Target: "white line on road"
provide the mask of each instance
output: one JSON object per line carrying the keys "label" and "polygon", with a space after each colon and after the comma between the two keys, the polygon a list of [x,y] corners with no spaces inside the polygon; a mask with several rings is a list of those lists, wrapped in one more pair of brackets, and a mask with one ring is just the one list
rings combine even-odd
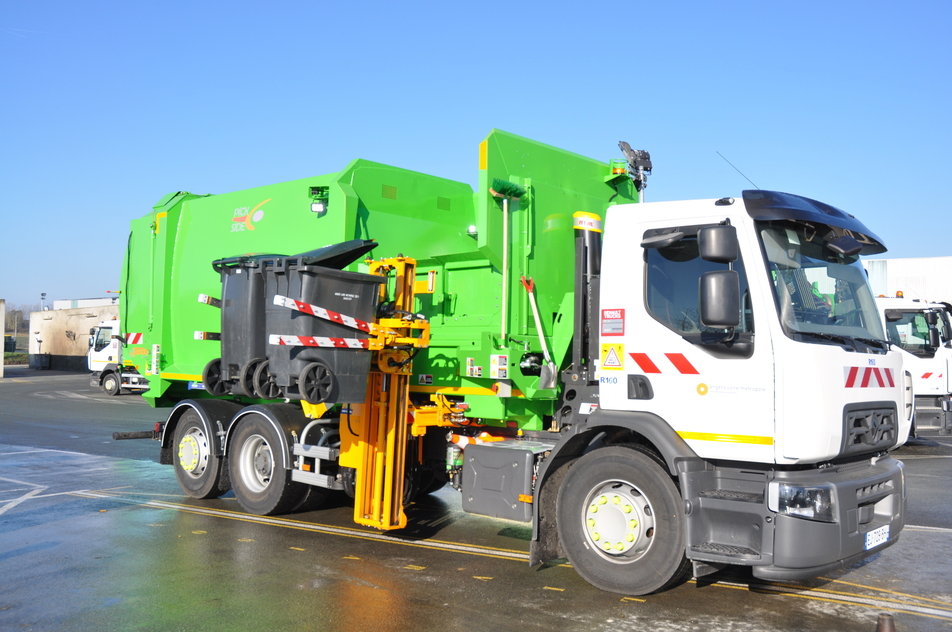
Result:
{"label": "white line on road", "polygon": [[31,491],[18,498],[8,502],[2,507],[0,507],[0,515],[25,501],[36,496],[46,488],[38,488]]}

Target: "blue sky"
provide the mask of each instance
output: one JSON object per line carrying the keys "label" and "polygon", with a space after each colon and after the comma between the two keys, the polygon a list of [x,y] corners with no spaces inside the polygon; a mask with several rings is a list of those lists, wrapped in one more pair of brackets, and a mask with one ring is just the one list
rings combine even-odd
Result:
{"label": "blue sky", "polygon": [[220,193],[341,170],[353,158],[365,158],[475,184],[479,141],[495,127],[606,161],[619,156],[617,141],[650,151],[655,168],[646,193],[648,201],[735,196],[750,185],[718,152],[760,187],[807,195],[851,212],[887,242],[888,257],[949,256],[946,154],[952,149],[949,110],[952,76],[952,2],[654,2],[585,3],[575,2],[178,2],[66,2],[7,0],[0,14],[0,75],[2,79],[0,175],[4,201],[0,216],[0,296],[10,305],[38,304],[41,291],[52,299],[98,297],[117,287],[129,220],[143,215],[167,192]]}

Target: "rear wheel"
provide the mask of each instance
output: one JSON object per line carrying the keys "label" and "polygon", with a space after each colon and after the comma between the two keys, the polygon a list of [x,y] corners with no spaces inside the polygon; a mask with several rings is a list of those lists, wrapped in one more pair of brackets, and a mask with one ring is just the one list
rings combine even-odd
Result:
{"label": "rear wheel", "polygon": [[108,372],[103,376],[101,384],[104,392],[111,396],[115,396],[121,393],[121,379],[116,373]]}
{"label": "rear wheel", "polygon": [[282,443],[287,444],[286,440],[261,413],[251,413],[241,418],[230,447],[228,463],[232,486],[239,504],[248,512],[258,515],[272,515],[286,513],[298,506],[302,501],[307,491],[307,486],[292,480],[290,471],[284,468],[282,460]]}
{"label": "rear wheel", "polygon": [[568,559],[584,579],[600,589],[624,594],[643,595],[657,591],[685,578],[689,565],[684,553],[686,539],[682,498],[674,482],[655,457],[645,449],[635,445],[599,448],[578,459],[567,473],[559,493],[557,510],[559,535]]}
{"label": "rear wheel", "polygon": [[223,461],[215,452],[212,439],[208,434],[197,412],[190,410],[182,414],[174,434],[175,448],[174,464],[177,478],[182,489],[191,497],[200,499],[217,498],[229,489],[227,473],[223,473]]}

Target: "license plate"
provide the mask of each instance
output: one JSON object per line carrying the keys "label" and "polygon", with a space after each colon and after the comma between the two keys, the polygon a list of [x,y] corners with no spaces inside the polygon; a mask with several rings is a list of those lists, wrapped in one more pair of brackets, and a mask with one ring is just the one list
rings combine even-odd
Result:
{"label": "license plate", "polygon": [[889,525],[886,525],[865,533],[865,550],[869,550],[888,541],[889,537]]}

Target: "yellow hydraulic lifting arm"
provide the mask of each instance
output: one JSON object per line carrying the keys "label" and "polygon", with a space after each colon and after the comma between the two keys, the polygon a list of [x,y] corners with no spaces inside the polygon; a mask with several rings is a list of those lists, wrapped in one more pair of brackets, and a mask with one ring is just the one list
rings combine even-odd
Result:
{"label": "yellow hydraulic lifting arm", "polygon": [[[406,467],[409,402],[409,382],[412,371],[410,350],[426,347],[429,343],[429,324],[412,314],[414,303],[415,260],[403,257],[370,262],[370,273],[394,277],[393,301],[395,317],[379,319],[372,330],[376,337],[371,344],[374,355],[366,399],[353,425],[357,435],[354,455],[350,460],[356,465],[355,522],[380,529],[405,528],[407,521],[403,506]],[[388,292],[385,284],[380,292]]]}

